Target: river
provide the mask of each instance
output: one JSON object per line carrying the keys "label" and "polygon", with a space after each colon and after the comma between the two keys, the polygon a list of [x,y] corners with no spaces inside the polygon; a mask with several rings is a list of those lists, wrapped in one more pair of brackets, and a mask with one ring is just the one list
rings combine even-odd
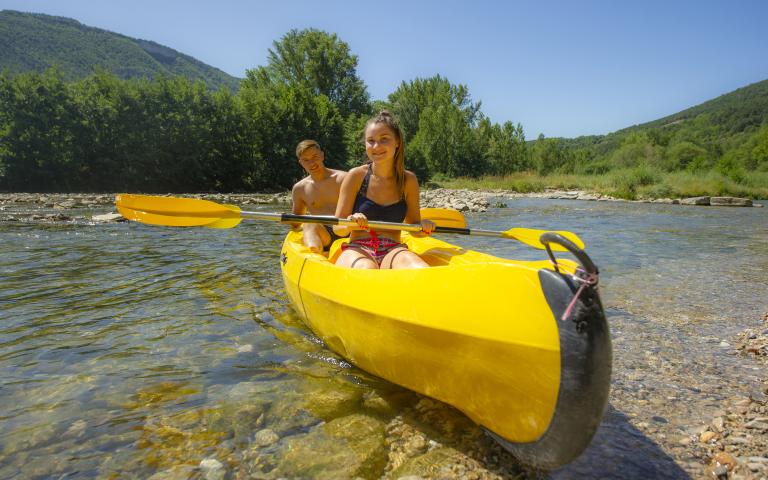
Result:
{"label": "river", "polygon": [[[109,207],[65,211],[74,221],[0,221],[0,478],[253,478],[303,477],[326,478],[396,478],[409,475],[479,478],[508,478],[536,475],[515,464],[459,412],[361,372],[328,350],[308,330],[288,304],[276,260],[286,226],[253,221],[228,230],[163,228],[130,223],[94,224],[81,216],[110,211]],[[505,199],[506,206],[467,216],[471,227],[502,231],[515,226],[567,230],[580,234],[601,273],[601,290],[613,337],[614,363],[610,404],[603,423],[588,450],[573,463],[547,475],[552,478],[695,478],[702,475],[707,459],[697,439],[712,419],[725,414],[725,405],[745,399],[765,400],[766,363],[735,350],[734,339],[743,329],[759,327],[768,309],[768,208],[738,208],[534,199]],[[509,240],[478,237],[446,237],[449,241],[507,258],[540,259],[543,253]],[[37,207],[16,204],[4,212],[12,214]]]}

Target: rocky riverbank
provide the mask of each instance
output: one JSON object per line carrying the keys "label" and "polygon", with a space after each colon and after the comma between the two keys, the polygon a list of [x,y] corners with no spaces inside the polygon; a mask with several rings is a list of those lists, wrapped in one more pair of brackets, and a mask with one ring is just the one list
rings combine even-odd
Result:
{"label": "rocky riverbank", "polygon": [[[58,194],[7,193],[0,195],[0,221],[28,221],[61,222],[80,220],[96,222],[112,222],[123,220],[119,215],[109,213],[114,211],[115,194],[86,194],[80,193]],[[531,193],[519,193],[501,190],[473,191],[464,189],[456,190],[439,188],[421,191],[421,202],[423,207],[454,209],[463,212],[485,212],[491,206],[503,207],[506,199],[523,198],[538,198],[592,201],[626,201],[608,196],[579,190],[567,191],[559,190]],[[292,202],[289,192],[270,194],[209,194],[177,195],[242,206],[257,205],[263,206],[270,205],[283,209]],[[641,200],[637,202],[706,206],[725,206],[759,207],[763,205],[753,203],[750,199],[730,197],[694,197],[683,199],[663,199]]]}
{"label": "rocky riverbank", "polygon": [[[745,398],[731,398],[723,405],[723,409],[714,416],[709,422],[690,434],[679,439],[679,443],[685,446],[693,456],[709,462],[704,471],[705,478],[758,478],[763,479],[768,478],[768,403],[765,399]],[[765,313],[760,325],[745,330],[738,335],[734,341],[735,349],[739,354],[754,356],[763,367],[763,392],[768,394],[768,378],[765,374],[768,370],[768,313]]]}

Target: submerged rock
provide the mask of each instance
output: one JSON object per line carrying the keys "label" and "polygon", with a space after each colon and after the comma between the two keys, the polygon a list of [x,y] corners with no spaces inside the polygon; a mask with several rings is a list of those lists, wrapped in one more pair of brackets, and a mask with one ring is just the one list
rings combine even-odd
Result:
{"label": "submerged rock", "polygon": [[199,467],[204,475],[205,480],[223,480],[226,474],[226,471],[223,464],[215,458],[206,458],[200,462]]}
{"label": "submerged rock", "polygon": [[368,478],[378,477],[386,461],[386,455],[384,445],[384,422],[364,414],[352,414],[315,427],[306,435],[297,436],[288,440],[278,453],[277,467],[268,474],[267,478],[305,478],[328,479],[363,477]]}
{"label": "submerged rock", "polygon": [[278,442],[280,438],[273,430],[269,429],[264,429],[257,432],[254,437],[254,444],[260,447],[268,446]]}
{"label": "submerged rock", "polygon": [[319,389],[313,392],[308,397],[305,408],[314,415],[321,419],[328,420],[345,415],[356,407],[362,400],[362,390],[339,382],[333,385],[337,388],[327,389]]}

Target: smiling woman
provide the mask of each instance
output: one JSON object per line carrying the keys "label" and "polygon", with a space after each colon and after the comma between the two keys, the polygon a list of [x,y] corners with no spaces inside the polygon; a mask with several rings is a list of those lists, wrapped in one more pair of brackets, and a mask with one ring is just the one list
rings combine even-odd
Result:
{"label": "smiling woman", "polygon": [[[368,228],[368,220],[421,224],[423,233],[429,235],[436,228],[433,221],[421,218],[418,180],[412,172],[405,170],[404,163],[405,138],[397,121],[387,110],[367,121],[364,133],[364,141],[369,163],[351,170],[342,185],[335,216],[356,221],[360,229],[350,231],[350,242],[342,246],[343,252],[335,263],[340,266],[369,269],[423,268],[429,266],[417,254],[410,252],[405,244],[400,243],[400,230],[374,230]],[[335,231],[342,235],[348,234],[349,228],[335,226]]]}

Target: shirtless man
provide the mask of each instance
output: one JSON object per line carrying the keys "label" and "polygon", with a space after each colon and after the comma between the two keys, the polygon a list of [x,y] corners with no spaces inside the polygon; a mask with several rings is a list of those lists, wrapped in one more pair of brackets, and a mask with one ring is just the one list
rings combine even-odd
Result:
{"label": "shirtless man", "polygon": [[[293,214],[302,215],[308,213],[312,215],[334,215],[339,195],[341,183],[346,173],[342,171],[327,168],[324,164],[324,154],[317,142],[313,140],[304,140],[297,145],[296,154],[300,164],[309,175],[297,183],[292,187]],[[331,227],[320,224],[303,224],[303,242],[313,252],[320,253],[338,237],[334,235]],[[298,229],[298,224],[293,226]]]}

